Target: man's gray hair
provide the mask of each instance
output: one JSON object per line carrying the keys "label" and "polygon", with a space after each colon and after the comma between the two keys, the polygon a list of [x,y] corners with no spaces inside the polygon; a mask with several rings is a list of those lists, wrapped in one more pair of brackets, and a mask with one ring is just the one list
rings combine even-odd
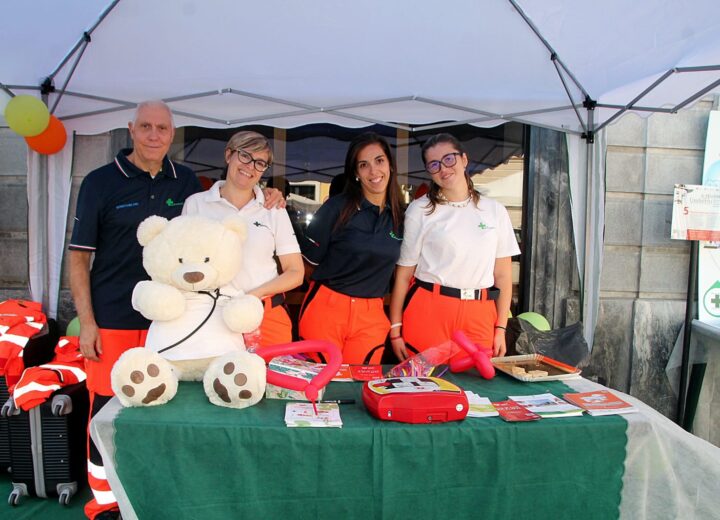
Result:
{"label": "man's gray hair", "polygon": [[173,127],[175,126],[173,113],[169,106],[165,102],[161,100],[147,100],[139,103],[136,107],[132,121],[135,125],[137,122],[138,114],[141,109],[151,107],[160,107],[165,109],[168,113],[170,117],[171,123]]}

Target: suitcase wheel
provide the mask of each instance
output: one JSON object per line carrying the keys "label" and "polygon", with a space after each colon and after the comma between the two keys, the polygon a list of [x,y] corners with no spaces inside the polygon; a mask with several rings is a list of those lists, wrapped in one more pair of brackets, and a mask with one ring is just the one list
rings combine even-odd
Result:
{"label": "suitcase wheel", "polygon": [[58,498],[58,500],[59,504],[65,506],[69,505],[70,500],[72,496],[72,492],[68,489],[64,489],[60,494]]}
{"label": "suitcase wheel", "polygon": [[77,492],[78,486],[76,482],[72,482],[68,483],[57,484],[56,491],[58,495],[58,500],[59,504],[65,506],[69,505],[71,499],[75,494]]}
{"label": "suitcase wheel", "polygon": [[8,504],[12,506],[16,506],[19,504],[21,497],[29,495],[27,488],[24,484],[14,484],[13,489],[8,498]]}

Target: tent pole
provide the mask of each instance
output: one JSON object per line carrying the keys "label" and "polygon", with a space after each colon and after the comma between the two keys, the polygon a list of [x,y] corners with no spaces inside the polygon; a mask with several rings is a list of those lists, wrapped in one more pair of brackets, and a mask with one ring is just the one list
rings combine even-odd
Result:
{"label": "tent pole", "polygon": [[588,130],[583,136],[586,141],[586,177],[587,181],[586,198],[586,216],[584,268],[583,270],[582,291],[581,319],[583,323],[583,335],[588,345],[589,350],[592,351],[596,316],[596,306],[600,304],[593,301],[600,296],[595,278],[595,272],[598,268],[594,255],[594,244],[598,233],[597,224],[597,202],[596,198],[600,195],[597,190],[594,152],[595,142],[594,101],[587,99],[585,105],[587,113],[587,125]]}

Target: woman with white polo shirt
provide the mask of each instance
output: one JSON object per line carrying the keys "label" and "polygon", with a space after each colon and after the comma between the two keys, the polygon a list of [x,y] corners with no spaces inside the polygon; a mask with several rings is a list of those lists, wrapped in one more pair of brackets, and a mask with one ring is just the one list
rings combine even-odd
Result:
{"label": "woman with white polo shirt", "polygon": [[[286,210],[276,208],[268,209],[264,207],[265,198],[258,184],[263,174],[272,163],[272,151],[266,138],[259,133],[248,131],[243,131],[232,135],[225,148],[225,158],[228,168],[226,180],[217,182],[207,191],[196,194],[186,200],[183,210],[184,215],[201,215],[220,220],[229,215],[238,213],[244,217],[247,223],[248,233],[241,271],[232,283],[235,288],[256,296],[263,301],[265,308],[264,318],[260,328],[260,346],[292,342],[292,327],[290,318],[284,305],[284,292],[298,287],[303,281],[304,268],[299,246]],[[280,261],[280,273],[275,257]]]}
{"label": "woman with white polo shirt", "polygon": [[492,351],[493,356],[502,356],[506,353],[505,332],[512,292],[511,257],[520,253],[507,210],[501,204],[476,192],[466,170],[468,159],[461,142],[449,134],[438,134],[426,141],[422,148],[423,160],[432,182],[428,193],[411,203],[405,214],[403,243],[396,269],[390,308],[391,329],[389,336],[393,350],[400,360],[448,340],[454,331],[461,330],[478,346]]}

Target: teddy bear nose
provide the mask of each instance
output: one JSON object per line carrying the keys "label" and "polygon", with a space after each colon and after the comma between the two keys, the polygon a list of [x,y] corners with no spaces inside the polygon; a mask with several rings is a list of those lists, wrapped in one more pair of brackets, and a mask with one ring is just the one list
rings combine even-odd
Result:
{"label": "teddy bear nose", "polygon": [[187,282],[193,284],[199,282],[204,279],[204,276],[202,272],[188,272],[183,275],[183,279]]}

